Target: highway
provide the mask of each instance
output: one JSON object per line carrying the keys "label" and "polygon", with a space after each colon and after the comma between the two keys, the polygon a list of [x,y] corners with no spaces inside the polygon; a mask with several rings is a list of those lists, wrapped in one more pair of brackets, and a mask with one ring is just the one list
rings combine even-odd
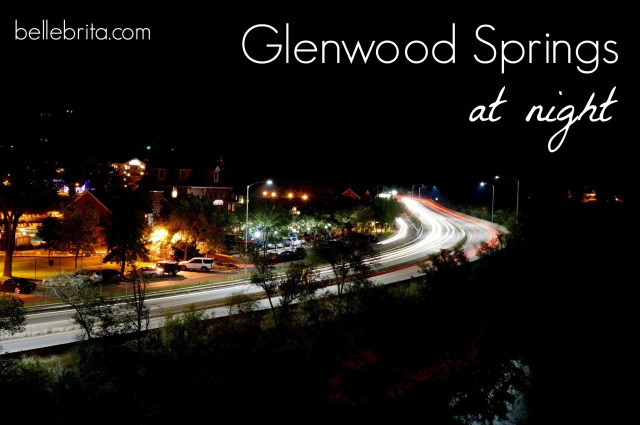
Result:
{"label": "highway", "polygon": [[[493,244],[497,243],[498,235],[506,230],[489,222],[468,216],[448,209],[433,201],[411,197],[398,196],[398,200],[405,203],[408,210],[419,221],[420,226],[415,225],[405,217],[398,217],[397,222],[397,230],[392,238],[379,242],[381,251],[370,263],[377,272],[370,280],[375,284],[388,284],[408,280],[421,274],[419,264],[442,249],[453,250],[460,247],[471,261],[475,260],[478,247],[486,242]],[[0,339],[0,353],[14,353],[71,343],[83,338],[85,333],[72,321],[73,310],[66,309],[52,309],[27,314],[25,331],[10,336],[4,335]],[[246,279],[241,279],[200,285],[196,288],[187,291],[171,292],[147,297],[147,304],[151,310],[151,328],[162,326],[166,312],[177,312],[193,304],[211,305],[217,300],[221,300],[239,293],[258,294],[261,290]],[[209,317],[220,317],[228,314],[228,307],[211,307],[204,312]],[[314,269],[319,278],[332,277],[332,272],[327,266]],[[329,286],[322,291],[330,291],[335,290]],[[416,237],[410,238],[406,235],[417,233]],[[408,232],[411,226],[418,232]],[[208,273],[202,273],[203,279],[207,278]],[[261,307],[268,308],[266,301]],[[386,249],[389,245],[394,248]]]}

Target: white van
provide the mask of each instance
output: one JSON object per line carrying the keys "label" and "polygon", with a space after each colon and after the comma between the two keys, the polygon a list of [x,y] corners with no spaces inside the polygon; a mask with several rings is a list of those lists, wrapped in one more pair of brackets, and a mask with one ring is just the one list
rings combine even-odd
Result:
{"label": "white van", "polygon": [[195,257],[187,261],[181,261],[178,263],[181,271],[192,270],[200,271],[205,272],[209,271],[210,269],[214,267],[215,262],[213,258]]}

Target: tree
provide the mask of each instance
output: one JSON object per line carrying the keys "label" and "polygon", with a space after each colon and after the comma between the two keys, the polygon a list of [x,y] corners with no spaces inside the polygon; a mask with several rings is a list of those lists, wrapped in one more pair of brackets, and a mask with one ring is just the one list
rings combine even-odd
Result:
{"label": "tree", "polygon": [[169,231],[177,235],[181,242],[184,254],[184,260],[188,259],[189,247],[196,246],[199,253],[217,252],[223,250],[225,246],[225,235],[229,234],[232,218],[227,212],[217,207],[208,199],[191,195],[181,199],[170,211],[165,224]]}
{"label": "tree", "polygon": [[55,217],[48,217],[43,220],[41,224],[38,228],[38,235],[46,244],[49,254],[49,260],[50,258],[52,248],[55,250],[59,249],[58,245],[56,228],[60,225],[60,219]]}
{"label": "tree", "polygon": [[171,360],[176,359],[192,358],[195,353],[201,356],[203,343],[209,339],[209,335],[207,319],[211,318],[204,312],[196,309],[195,305],[191,305],[186,311],[180,314],[175,314],[170,312],[165,315],[165,320],[158,332],[154,332],[150,337],[150,345],[158,347],[160,351],[166,353]]}
{"label": "tree", "polygon": [[446,249],[442,249],[436,254],[432,256],[430,260],[420,265],[420,271],[424,274],[426,278],[452,270],[458,267],[470,263],[464,252],[460,247],[452,251]]}
{"label": "tree", "polygon": [[150,322],[150,308],[145,304],[146,296],[146,282],[140,277],[133,280],[133,297],[127,299],[121,311],[120,317],[120,321],[123,327],[121,332],[126,333],[134,333],[138,353],[142,353],[143,349],[142,345],[148,330]]}
{"label": "tree", "polygon": [[280,312],[282,316],[287,316],[289,312],[289,307],[298,299],[303,295],[315,292],[314,276],[310,268],[305,264],[301,262],[292,262],[285,272],[280,278],[277,283],[278,291],[280,295]]}
{"label": "tree", "polygon": [[329,264],[333,272],[333,278],[337,286],[339,296],[343,295],[349,284],[356,285],[360,283],[366,283],[370,272],[374,264],[374,255],[375,251],[369,242],[366,235],[350,232],[342,238],[335,240],[319,240],[314,244],[313,255],[315,262],[324,263]]}
{"label": "tree", "polygon": [[143,213],[140,209],[135,206],[133,200],[129,199],[119,202],[111,217],[111,225],[106,227],[106,235],[107,253],[103,259],[103,263],[115,263],[119,265],[120,272],[123,273],[127,264],[132,265],[138,260],[149,261],[149,250],[145,245],[150,230]]}
{"label": "tree", "polygon": [[[252,229],[259,230],[262,234],[261,239],[266,242],[273,241],[277,241],[275,236],[279,234],[283,236],[287,236],[289,232],[289,226],[291,223],[291,216],[286,208],[279,204],[275,204],[268,201],[258,201],[255,206],[252,206],[250,221],[250,225]],[[266,250],[266,244],[264,249]]]}
{"label": "tree", "polygon": [[93,252],[96,246],[99,244],[101,237],[100,231],[98,227],[100,219],[99,215],[96,210],[89,206],[85,207],[81,207],[72,202],[65,207],[63,211],[63,217],[59,224],[55,229],[56,239],[55,243],[64,249],[75,253],[75,266],[77,269],[77,263],[80,253]]}
{"label": "tree", "polygon": [[323,226],[328,222],[323,218],[318,215],[314,214],[314,211],[310,211],[304,210],[304,213],[300,215],[296,215],[294,219],[293,226],[301,231],[305,235],[311,235],[315,236],[317,233],[322,232]]}
{"label": "tree", "polygon": [[278,319],[275,306],[272,299],[277,295],[278,289],[278,283],[276,280],[276,274],[274,266],[271,263],[265,256],[260,253],[259,249],[255,248],[250,248],[248,255],[251,263],[254,263],[254,271],[252,272],[250,277],[251,283],[261,288],[264,292],[268,299],[274,322],[278,326]]}
{"label": "tree", "polygon": [[211,203],[208,200],[191,195],[181,199],[178,204],[174,206],[169,214],[166,224],[170,232],[178,234],[183,245],[184,256],[184,260],[188,259],[189,246],[194,245],[197,241],[200,234],[206,227],[206,223],[203,210],[204,202]]}
{"label": "tree", "polygon": [[376,222],[382,225],[385,231],[395,223],[396,218],[400,216],[404,211],[404,206],[398,202],[398,200],[394,198],[385,199],[385,198],[376,197],[372,203],[373,215]]}
{"label": "tree", "polygon": [[351,221],[353,217],[350,209],[346,209],[342,208],[334,212],[332,216],[335,221],[339,227],[340,233],[348,232],[352,231],[355,226],[355,224]]}
{"label": "tree", "polygon": [[363,231],[371,228],[370,224],[374,221],[374,211],[368,206],[364,204],[359,204],[349,211],[349,222],[354,224],[357,231]]}
{"label": "tree", "polygon": [[26,320],[24,309],[24,301],[16,296],[4,294],[0,294],[0,331],[5,331],[11,334],[23,331],[25,329],[24,324]]}
{"label": "tree", "polygon": [[99,293],[89,282],[81,278],[62,275],[58,275],[49,279],[47,289],[51,294],[62,302],[68,304],[76,311],[72,317],[75,323],[79,325],[84,331],[87,339],[101,336],[112,335],[116,333],[113,329],[117,327],[116,323],[115,312],[113,306],[114,302],[103,297]]}
{"label": "tree", "polygon": [[12,270],[13,256],[15,249],[16,234],[20,219],[28,210],[41,211],[54,202],[56,195],[55,189],[49,181],[37,175],[32,166],[20,166],[19,162],[15,162],[8,158],[2,158],[2,172],[0,184],[0,206],[1,230],[0,234],[2,247],[5,252],[3,276],[12,276]]}
{"label": "tree", "polygon": [[115,299],[108,299],[100,295],[96,287],[86,280],[74,276],[60,275],[49,278],[47,289],[55,298],[69,305],[76,311],[72,317],[75,323],[83,329],[87,339],[125,334],[135,333],[138,349],[140,349],[150,322],[150,310],[146,303],[146,283],[139,277],[133,281],[133,297],[127,299],[122,305],[118,306]]}
{"label": "tree", "polygon": [[489,358],[483,358],[483,367],[474,368],[469,372],[467,372],[460,389],[454,394],[450,402],[450,409],[453,416],[459,418],[462,423],[484,424],[489,425],[496,423],[508,421],[510,409],[517,401],[518,396],[527,393],[530,388],[530,381],[526,365],[519,359],[503,359],[498,356],[486,356]]}
{"label": "tree", "polygon": [[202,215],[203,225],[197,240],[196,245],[200,253],[219,252],[225,249],[225,235],[229,233],[231,219],[229,214],[225,211],[214,205],[209,201],[203,198],[202,207]]}

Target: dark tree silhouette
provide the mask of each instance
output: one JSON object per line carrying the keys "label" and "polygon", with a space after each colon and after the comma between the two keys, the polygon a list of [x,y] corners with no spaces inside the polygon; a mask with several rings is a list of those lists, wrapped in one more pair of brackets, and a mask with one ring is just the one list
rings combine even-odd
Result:
{"label": "dark tree silhouette", "polygon": [[103,259],[103,263],[118,263],[121,273],[124,273],[125,265],[133,265],[137,261],[149,261],[149,250],[145,245],[150,230],[143,213],[135,204],[134,199],[130,199],[126,202],[118,202],[116,207],[111,216],[111,225],[106,227],[106,235],[107,253]]}
{"label": "dark tree silhouette", "polygon": [[348,285],[355,285],[366,282],[371,271],[375,263],[375,252],[367,236],[356,232],[350,232],[343,236],[335,240],[325,239],[314,242],[312,261],[317,264],[322,263],[327,264],[332,268],[334,281],[337,286],[338,296],[344,295]]}
{"label": "dark tree silhouette", "polygon": [[20,166],[20,162],[16,163],[9,158],[1,158],[2,172],[0,176],[0,201],[1,237],[2,249],[5,253],[3,276],[12,276],[13,255],[16,247],[16,234],[21,217],[29,210],[31,212],[46,211],[47,207],[54,203],[56,199],[56,191],[52,184],[43,177],[36,174],[33,167],[26,166]]}
{"label": "dark tree silhouette", "polygon": [[26,317],[24,309],[24,301],[16,296],[4,294],[0,294],[0,331],[5,331],[11,334],[24,330],[24,324],[26,320]]}
{"label": "dark tree silhouette", "polygon": [[96,210],[89,206],[82,207],[72,202],[67,205],[62,212],[63,216],[59,224],[55,228],[55,244],[66,250],[73,252],[75,256],[75,266],[77,269],[77,263],[80,253],[93,252],[96,246],[100,243],[102,236],[101,231],[98,226],[100,221],[100,217]]}

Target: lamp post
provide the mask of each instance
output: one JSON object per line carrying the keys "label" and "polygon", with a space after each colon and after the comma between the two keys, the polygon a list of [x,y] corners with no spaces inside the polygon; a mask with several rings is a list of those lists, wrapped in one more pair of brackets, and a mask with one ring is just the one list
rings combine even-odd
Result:
{"label": "lamp post", "polygon": [[273,182],[270,180],[264,180],[266,181],[261,181],[252,183],[246,186],[246,213],[245,236],[245,255],[248,251],[248,238],[249,232],[248,228],[249,218],[249,190],[251,186],[262,183],[266,183],[267,185],[271,185]]}
{"label": "lamp post", "polygon": [[500,176],[496,175],[495,178],[496,180],[502,177],[502,178],[506,178],[515,181],[517,185],[516,196],[516,224],[518,224],[519,208],[519,180],[512,177],[508,177]]}
{"label": "lamp post", "polygon": [[494,206],[495,190],[495,186],[492,184],[487,183],[485,182],[481,182],[480,185],[483,186],[488,185],[492,187],[492,195],[491,214],[491,218],[492,224],[494,221]]}
{"label": "lamp post", "polygon": [[424,186],[423,184],[415,184],[413,185],[412,186],[412,192],[411,190],[412,196],[414,196],[414,187],[419,185]]}
{"label": "lamp post", "polygon": [[423,185],[419,188],[419,200],[421,197],[421,189],[424,188],[433,188],[431,189],[435,188],[435,186],[431,186]]}

